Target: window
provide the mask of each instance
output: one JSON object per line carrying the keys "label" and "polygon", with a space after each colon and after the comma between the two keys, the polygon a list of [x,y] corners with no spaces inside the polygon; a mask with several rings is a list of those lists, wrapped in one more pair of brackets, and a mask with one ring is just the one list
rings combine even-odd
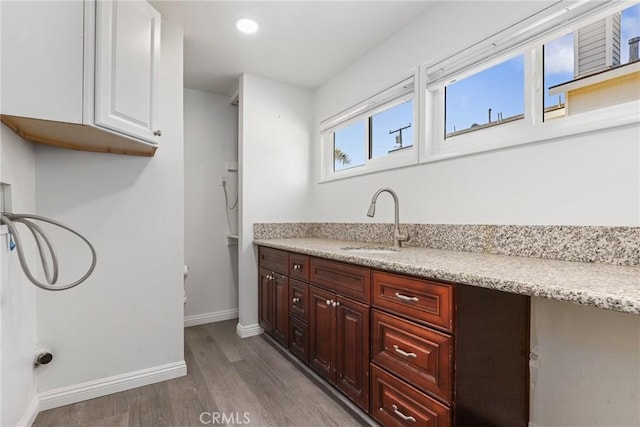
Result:
{"label": "window", "polygon": [[524,119],[524,56],[520,55],[514,58],[502,62],[468,77],[445,86],[445,139],[472,132]]}
{"label": "window", "polygon": [[546,9],[541,13],[439,63],[422,67],[426,85],[427,110],[424,114],[427,134],[422,162],[555,138],[639,121],[640,95],[640,62],[637,57],[640,40],[640,3],[629,6],[629,2],[562,2]]}
{"label": "window", "polygon": [[414,94],[415,88],[415,76],[412,76],[366,100],[321,123],[321,141],[324,160],[320,180],[329,180],[387,169],[417,162],[415,146],[416,131]]}
{"label": "window", "polygon": [[402,150],[413,147],[413,100],[408,100],[374,115],[369,118],[371,133],[371,143],[370,158],[372,159],[386,156],[398,150]]}
{"label": "window", "polygon": [[361,142],[365,139],[365,130],[364,121],[360,121],[337,130],[333,133],[334,145],[334,171],[338,171],[363,165],[365,156],[365,148]]}
{"label": "window", "polygon": [[638,99],[640,74],[638,64],[638,37],[640,34],[640,4],[613,13],[544,44],[545,121],[596,110],[602,108]]}

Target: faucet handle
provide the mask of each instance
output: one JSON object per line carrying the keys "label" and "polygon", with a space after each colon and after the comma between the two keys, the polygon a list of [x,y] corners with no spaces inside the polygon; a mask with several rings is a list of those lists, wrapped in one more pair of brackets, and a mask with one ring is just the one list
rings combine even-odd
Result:
{"label": "faucet handle", "polygon": [[410,238],[409,234],[407,233],[402,234],[399,229],[395,232],[395,240],[397,240],[399,242],[405,242],[409,240]]}

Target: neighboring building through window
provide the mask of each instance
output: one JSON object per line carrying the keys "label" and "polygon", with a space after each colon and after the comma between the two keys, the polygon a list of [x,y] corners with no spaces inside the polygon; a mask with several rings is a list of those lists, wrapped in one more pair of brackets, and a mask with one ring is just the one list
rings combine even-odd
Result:
{"label": "neighboring building through window", "polygon": [[544,73],[545,81],[545,120],[568,116],[640,99],[640,62],[638,62],[638,48],[640,40],[640,3],[622,11],[617,12],[548,43],[544,45],[545,53]]}

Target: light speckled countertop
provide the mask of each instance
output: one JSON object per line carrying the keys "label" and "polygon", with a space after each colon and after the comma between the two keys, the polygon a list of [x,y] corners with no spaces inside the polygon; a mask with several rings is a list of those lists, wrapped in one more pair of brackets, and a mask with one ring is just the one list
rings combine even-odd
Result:
{"label": "light speckled countertop", "polygon": [[280,249],[406,274],[467,284],[509,292],[558,300],[640,315],[640,267],[562,261],[436,249],[408,247],[394,253],[374,254],[353,253],[343,249],[347,247],[379,247],[380,245],[349,241],[312,238],[254,240],[254,244]]}

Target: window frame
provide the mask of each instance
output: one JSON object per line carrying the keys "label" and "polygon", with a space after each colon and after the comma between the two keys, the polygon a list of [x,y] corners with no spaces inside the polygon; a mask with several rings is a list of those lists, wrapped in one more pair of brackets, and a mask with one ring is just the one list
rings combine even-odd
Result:
{"label": "window frame", "polygon": [[[500,33],[496,36],[469,48],[438,63],[426,63],[421,65],[421,75],[426,84],[422,86],[426,97],[425,108],[422,114],[426,129],[420,161],[425,163],[477,153],[566,137],[640,122],[640,99],[569,116],[544,122],[544,47],[546,43],[614,13],[632,6],[637,2],[615,1],[605,4],[579,5],[572,9],[549,8],[548,16],[524,22]],[[467,77],[521,54],[525,54],[525,116],[523,120],[473,132],[445,139],[445,109],[444,87],[449,83]],[[540,33],[525,42],[507,42],[516,34],[525,40],[533,30]],[[442,76],[432,77],[446,67],[460,70]],[[558,27],[554,22],[558,19],[564,19],[571,22]],[[465,61],[465,57],[475,58],[475,65]],[[563,12],[571,16],[563,18]],[[505,47],[499,48],[503,42]]]}
{"label": "window frame", "polygon": [[[418,164],[421,136],[420,127],[421,118],[420,99],[419,69],[415,69],[396,82],[373,96],[335,115],[321,121],[319,126],[320,132],[321,165],[319,182],[327,182],[410,165]],[[370,125],[371,117],[379,113],[395,107],[409,100],[413,100],[412,117],[413,136],[411,147],[376,158],[371,158]],[[363,141],[365,153],[365,160],[364,164],[343,169],[338,171],[334,171],[334,135],[336,131],[363,120],[365,124],[365,137]],[[409,91],[398,89],[407,84],[411,84],[413,88]]]}

